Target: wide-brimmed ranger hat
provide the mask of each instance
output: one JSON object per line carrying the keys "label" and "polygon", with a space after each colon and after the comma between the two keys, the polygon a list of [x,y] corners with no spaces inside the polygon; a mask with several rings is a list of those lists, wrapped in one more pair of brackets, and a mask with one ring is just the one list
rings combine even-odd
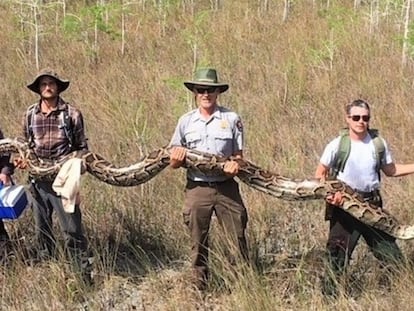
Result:
{"label": "wide-brimmed ranger hat", "polygon": [[62,79],[59,76],[54,70],[50,69],[42,69],[37,75],[32,83],[26,86],[30,89],[30,90],[36,93],[40,94],[39,83],[41,78],[45,76],[47,76],[55,79],[58,87],[58,93],[60,93],[64,91],[69,87],[70,81]]}
{"label": "wide-brimmed ranger hat", "polygon": [[217,71],[213,68],[200,68],[195,72],[194,79],[193,81],[188,81],[184,82],[184,84],[190,91],[194,91],[195,86],[216,87],[218,88],[220,93],[222,93],[228,90],[229,86],[227,83],[220,83],[218,79]]}

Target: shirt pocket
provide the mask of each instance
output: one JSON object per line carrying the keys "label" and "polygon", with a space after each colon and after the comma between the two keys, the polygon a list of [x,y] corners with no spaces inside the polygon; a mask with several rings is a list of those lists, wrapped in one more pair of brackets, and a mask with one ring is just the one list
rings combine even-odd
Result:
{"label": "shirt pocket", "polygon": [[43,139],[46,134],[45,128],[42,126],[33,126],[33,124],[31,130],[32,132],[33,138],[35,141]]}
{"label": "shirt pocket", "polygon": [[226,156],[228,156],[232,154],[233,144],[233,136],[231,131],[219,131],[214,133],[214,138],[216,146],[216,149],[219,154]]}
{"label": "shirt pocket", "polygon": [[194,149],[201,144],[201,136],[199,133],[195,132],[190,132],[185,134],[185,147],[189,149]]}

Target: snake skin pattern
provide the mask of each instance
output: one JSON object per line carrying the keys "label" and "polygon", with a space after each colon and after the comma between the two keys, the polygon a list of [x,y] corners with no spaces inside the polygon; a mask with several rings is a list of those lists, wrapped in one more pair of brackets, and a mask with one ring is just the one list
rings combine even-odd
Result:
{"label": "snake skin pattern", "polygon": [[[385,232],[398,239],[414,239],[414,226],[400,224],[398,220],[384,210],[366,202],[354,191],[347,185],[337,180],[320,182],[314,179],[293,179],[282,176],[263,169],[249,161],[231,157],[231,159],[238,162],[240,167],[237,177],[243,182],[253,188],[280,199],[296,201],[300,200],[325,199],[327,195],[340,191],[343,197],[344,202],[341,208],[363,223]],[[29,147],[27,143],[21,140],[7,138],[0,140],[0,154],[18,153],[27,163],[30,175],[36,178],[53,180],[66,160],[76,157],[82,159],[83,164],[88,172],[101,181],[116,186],[126,187],[139,185],[148,181],[154,177],[169,165],[169,148],[162,148],[155,150],[142,158],[137,163],[124,167],[116,167],[101,156],[89,151],[71,153],[59,161],[44,161],[36,157]],[[208,175],[222,175],[224,163],[229,159],[188,149],[184,167],[196,169]]]}

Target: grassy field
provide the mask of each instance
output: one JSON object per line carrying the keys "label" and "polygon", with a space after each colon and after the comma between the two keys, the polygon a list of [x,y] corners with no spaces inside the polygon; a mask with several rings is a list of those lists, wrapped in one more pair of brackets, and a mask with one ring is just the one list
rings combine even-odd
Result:
{"label": "grassy field", "polygon": [[[413,158],[414,32],[410,1],[369,0],[365,1],[327,0],[245,0],[231,1],[223,0],[91,1],[1,0],[0,5],[1,104],[0,124],[7,137],[20,136],[22,116],[26,108],[38,98],[25,87],[42,67],[52,67],[72,82],[70,87],[62,96],[83,111],[90,149],[119,166],[132,164],[149,152],[168,143],[180,115],[194,107],[193,99],[181,82],[191,78],[196,66],[214,66],[219,70],[221,80],[230,84],[230,90],[220,97],[221,104],[235,110],[241,115],[245,130],[245,157],[263,167],[289,177],[312,177],[324,145],[344,126],[343,106],[352,99],[363,98],[371,103],[373,116],[372,127],[379,129],[390,145],[396,162],[409,163]],[[208,293],[201,294],[191,288],[189,281],[189,237],[181,217],[185,171],[167,169],[148,183],[132,188],[119,188],[104,184],[90,176],[84,176],[82,183],[84,224],[94,255],[98,282],[93,289],[83,287],[62,261],[31,265],[25,261],[24,250],[33,242],[33,222],[30,208],[18,221],[6,224],[16,244],[16,258],[6,261],[0,269],[1,310],[388,310],[411,310],[414,303],[414,271],[411,265],[394,278],[391,290],[386,290],[379,285],[379,268],[376,260],[361,240],[349,271],[349,281],[337,301],[326,300],[320,293],[319,278],[324,271],[323,256],[328,227],[323,218],[323,203],[318,201],[297,203],[280,201],[241,184],[242,194],[249,212],[248,237],[253,265],[233,272],[218,249],[223,234],[214,221],[212,232],[212,279]],[[414,223],[414,177],[383,179],[383,191],[386,207],[405,223]],[[414,247],[411,241],[398,241],[408,260],[414,259]],[[25,172],[17,172],[18,182],[25,183]]]}

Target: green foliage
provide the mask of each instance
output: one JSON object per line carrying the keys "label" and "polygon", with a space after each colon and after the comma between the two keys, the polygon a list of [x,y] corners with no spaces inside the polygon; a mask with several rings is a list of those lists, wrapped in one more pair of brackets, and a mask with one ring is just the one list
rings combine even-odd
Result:
{"label": "green foliage", "polygon": [[[103,5],[99,4],[87,9],[84,13],[87,17],[89,15],[93,17],[93,22],[101,32],[108,34],[112,39],[119,38],[120,36],[120,32],[115,30],[116,16],[112,15],[119,12],[120,6],[116,4],[105,4]],[[109,18],[107,20],[106,18],[109,14]]]}
{"label": "green foliage", "polygon": [[67,14],[63,20],[63,31],[69,36],[73,37],[77,37],[81,32],[83,27],[82,24],[82,20],[78,17],[75,15],[71,14]]}
{"label": "green foliage", "polygon": [[176,91],[181,90],[182,88],[184,79],[180,77],[170,77],[167,79],[163,79],[163,81],[167,86]]}
{"label": "green foliage", "polygon": [[67,34],[72,35],[80,34],[93,31],[96,27],[99,31],[108,35],[112,39],[119,39],[121,35],[120,30],[116,27],[120,22],[120,14],[122,7],[118,4],[113,3],[109,4],[97,4],[93,6],[84,7],[80,11],[79,16],[69,14],[64,17],[63,24],[63,29]]}
{"label": "green foliage", "polygon": [[210,56],[208,48],[208,41],[213,35],[213,34],[210,28],[210,23],[212,11],[208,10],[204,10],[197,13],[194,17],[192,21],[193,23],[184,30],[182,36],[183,34],[184,39],[190,47],[192,49],[196,52],[200,49],[203,53],[202,54],[203,59],[200,60],[203,64],[196,63],[197,67],[201,65],[205,65],[204,63],[209,61]]}
{"label": "green foliage", "polygon": [[326,20],[327,23],[330,30],[332,30],[340,36],[346,35],[347,31],[347,26],[356,23],[358,19],[358,16],[356,12],[350,8],[342,7],[344,6],[333,6],[327,9],[319,10],[319,16]]}
{"label": "green foliage", "polygon": [[184,79],[183,78],[175,77],[171,77],[163,80],[167,87],[174,91],[174,92],[183,94],[179,96],[175,102],[169,103],[167,103],[171,105],[172,113],[172,115],[175,120],[179,120],[177,119],[188,110],[185,104],[186,100],[185,96],[187,93],[182,92]]}
{"label": "green foliage", "polygon": [[309,47],[309,60],[313,65],[322,69],[328,70],[332,70],[332,64],[335,54],[337,50],[337,42],[333,39],[327,39],[320,42],[320,48],[315,48]]}
{"label": "green foliage", "polygon": [[153,5],[157,7],[160,10],[167,10],[171,8],[175,8],[180,6],[181,4],[181,0],[157,0],[153,2]]}

